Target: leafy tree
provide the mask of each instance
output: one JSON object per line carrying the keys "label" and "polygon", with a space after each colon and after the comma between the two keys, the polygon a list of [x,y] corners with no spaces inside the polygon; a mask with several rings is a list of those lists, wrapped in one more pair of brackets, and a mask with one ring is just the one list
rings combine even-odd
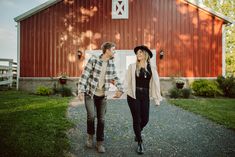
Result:
{"label": "leafy tree", "polygon": [[[227,33],[226,36],[226,74],[229,75],[233,74],[235,77],[235,24],[231,24],[233,25],[229,25],[225,28]],[[221,13],[228,17],[232,20],[235,21],[235,1],[233,0],[203,0],[204,5],[208,6],[207,7],[211,8],[217,12]]]}

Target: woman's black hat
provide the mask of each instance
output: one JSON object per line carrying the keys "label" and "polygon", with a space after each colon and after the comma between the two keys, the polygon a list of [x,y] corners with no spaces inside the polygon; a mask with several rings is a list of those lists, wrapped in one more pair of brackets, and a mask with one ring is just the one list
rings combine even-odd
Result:
{"label": "woman's black hat", "polygon": [[146,51],[149,55],[149,56],[151,59],[153,55],[151,51],[147,46],[141,45],[142,46],[138,46],[134,48],[134,50],[135,54],[136,54],[138,50],[142,50]]}

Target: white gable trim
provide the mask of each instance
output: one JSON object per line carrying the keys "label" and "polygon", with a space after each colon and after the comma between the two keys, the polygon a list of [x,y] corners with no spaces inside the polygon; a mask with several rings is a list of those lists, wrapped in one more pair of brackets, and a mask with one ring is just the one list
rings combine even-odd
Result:
{"label": "white gable trim", "polygon": [[226,32],[225,25],[223,25],[222,28],[222,76],[226,76]]}
{"label": "white gable trim", "polygon": [[17,85],[16,83],[17,87],[16,87],[18,91],[19,89],[19,85],[20,71],[20,22],[18,22],[17,25]]}
{"label": "white gable trim", "polygon": [[15,21],[18,22],[19,22],[29,17],[30,17],[35,14],[45,9],[46,9],[51,6],[63,0],[48,0],[48,1],[28,11],[14,18]]}

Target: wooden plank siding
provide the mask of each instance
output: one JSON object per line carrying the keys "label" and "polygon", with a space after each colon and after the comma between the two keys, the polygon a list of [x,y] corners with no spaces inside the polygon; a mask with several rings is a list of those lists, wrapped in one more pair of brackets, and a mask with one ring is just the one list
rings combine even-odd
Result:
{"label": "wooden plank siding", "polygon": [[[111,17],[111,11],[112,1],[102,0],[97,1],[89,0],[73,0],[69,1],[62,1],[20,22],[20,77],[57,77],[61,72],[65,72],[72,77],[77,77],[81,75],[82,69],[82,63],[77,61],[76,52],[79,49],[83,51],[100,49],[100,45],[105,41],[114,41],[117,45],[117,49],[124,50],[132,49],[137,45],[144,44],[150,47],[150,49],[156,49],[157,55],[157,66],[161,77],[169,77],[179,75],[186,77],[215,77],[222,74],[222,29],[223,21],[199,9],[179,0],[129,0],[129,18],[124,20],[113,20]],[[164,59],[160,60],[158,52],[162,49],[164,52]]]}

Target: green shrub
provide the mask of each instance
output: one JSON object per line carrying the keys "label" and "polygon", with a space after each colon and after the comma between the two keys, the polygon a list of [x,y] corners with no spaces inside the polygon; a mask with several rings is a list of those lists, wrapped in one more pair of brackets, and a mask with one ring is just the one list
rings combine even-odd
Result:
{"label": "green shrub", "polygon": [[192,83],[192,88],[195,93],[195,95],[209,97],[214,97],[218,95],[221,95],[222,93],[222,92],[219,87],[219,85],[217,81],[209,80],[197,80]]}
{"label": "green shrub", "polygon": [[235,98],[235,87],[234,85],[231,89],[230,94],[229,92],[229,97],[234,98]]}
{"label": "green shrub", "polygon": [[185,98],[189,98],[191,94],[191,89],[189,88],[186,88],[182,89],[182,97]]}
{"label": "green shrub", "polygon": [[176,88],[171,88],[173,89],[170,89],[169,93],[170,91],[170,98],[179,98],[181,95],[181,91],[180,90]]}
{"label": "green shrub", "polygon": [[235,86],[235,78],[233,76],[229,76],[225,78],[226,77],[220,76],[217,77],[217,83],[218,81],[219,85],[223,92],[224,96],[229,97],[235,97],[235,90],[234,92]]}
{"label": "green shrub", "polygon": [[72,96],[72,91],[69,87],[65,87],[63,86],[59,89],[59,92],[63,98],[64,97]]}
{"label": "green shrub", "polygon": [[52,94],[52,89],[51,89],[48,87],[43,86],[39,86],[38,88],[37,86],[36,93],[36,94],[45,96],[46,94],[47,96]]}

